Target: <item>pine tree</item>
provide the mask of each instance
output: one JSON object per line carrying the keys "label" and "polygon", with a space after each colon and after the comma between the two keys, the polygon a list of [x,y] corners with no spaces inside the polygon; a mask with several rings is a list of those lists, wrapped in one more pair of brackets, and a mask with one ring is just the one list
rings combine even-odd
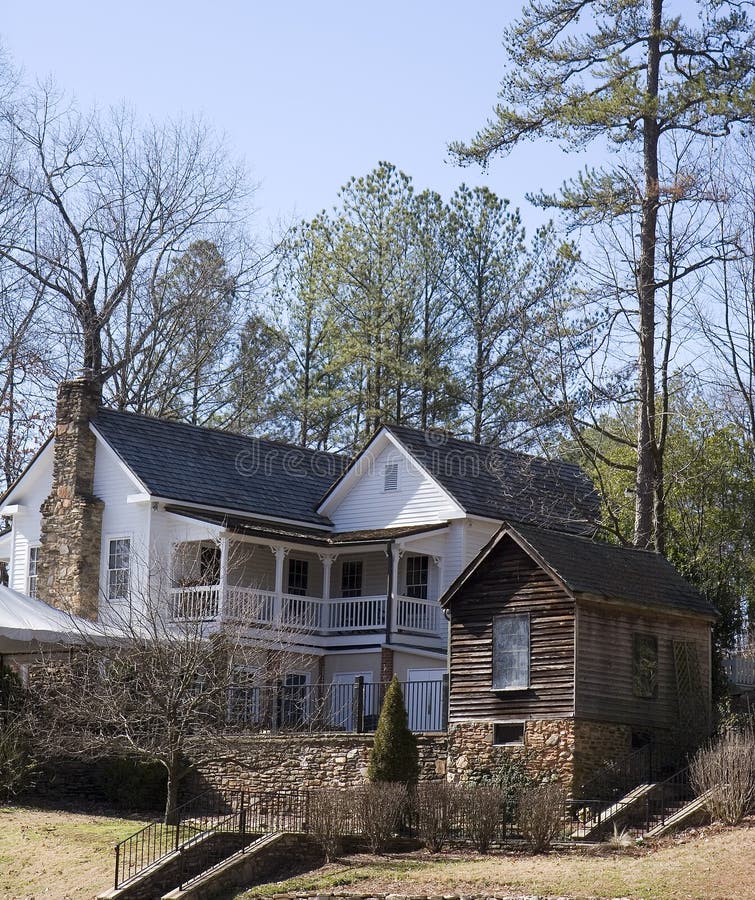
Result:
{"label": "pine tree", "polygon": [[409,728],[402,690],[398,678],[394,675],[386,693],[382,706],[368,768],[368,779],[372,781],[410,783],[416,782],[419,774],[419,762],[416,738]]}

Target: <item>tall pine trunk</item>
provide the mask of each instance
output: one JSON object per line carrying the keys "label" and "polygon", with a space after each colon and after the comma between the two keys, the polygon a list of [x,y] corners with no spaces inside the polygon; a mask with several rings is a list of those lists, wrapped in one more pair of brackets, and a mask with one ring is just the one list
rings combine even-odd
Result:
{"label": "tall pine trunk", "polygon": [[660,63],[660,36],[662,0],[652,0],[651,31],[648,47],[646,102],[649,106],[643,119],[643,164],[645,181],[640,234],[640,257],[637,275],[639,306],[638,413],[634,540],[635,545],[642,548],[656,548],[662,522],[656,523],[655,505],[658,463],[656,449],[655,376],[655,301],[656,281],[655,277],[657,226],[659,203],[659,164],[658,157],[660,133],[654,101],[658,98]]}

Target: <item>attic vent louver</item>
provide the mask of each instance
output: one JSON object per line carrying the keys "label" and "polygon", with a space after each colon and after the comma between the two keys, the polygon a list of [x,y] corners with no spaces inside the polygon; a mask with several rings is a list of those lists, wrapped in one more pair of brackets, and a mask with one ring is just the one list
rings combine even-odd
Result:
{"label": "attic vent louver", "polygon": [[385,465],[384,476],[384,491],[398,491],[398,463],[388,463]]}

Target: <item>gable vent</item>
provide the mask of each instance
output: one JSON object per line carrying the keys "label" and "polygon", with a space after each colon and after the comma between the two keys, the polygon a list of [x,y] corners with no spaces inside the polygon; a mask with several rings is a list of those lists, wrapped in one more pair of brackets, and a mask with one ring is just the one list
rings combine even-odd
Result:
{"label": "gable vent", "polygon": [[384,491],[398,491],[398,463],[393,463],[386,463],[384,471]]}

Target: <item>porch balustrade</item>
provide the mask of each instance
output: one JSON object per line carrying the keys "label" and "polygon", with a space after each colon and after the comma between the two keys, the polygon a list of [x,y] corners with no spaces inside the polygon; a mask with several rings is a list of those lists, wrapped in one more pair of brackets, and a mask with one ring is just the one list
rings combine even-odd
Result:
{"label": "porch balustrade", "polygon": [[[386,626],[387,599],[385,595],[351,597],[321,598],[266,591],[253,588],[227,586],[223,592],[220,585],[177,587],[171,591],[171,615],[174,620],[214,620],[220,617],[237,623],[262,627],[280,626],[289,630],[324,634],[377,631],[383,630]],[[438,601],[398,596],[395,603],[394,626],[399,630],[436,636],[445,636],[445,623]]]}

